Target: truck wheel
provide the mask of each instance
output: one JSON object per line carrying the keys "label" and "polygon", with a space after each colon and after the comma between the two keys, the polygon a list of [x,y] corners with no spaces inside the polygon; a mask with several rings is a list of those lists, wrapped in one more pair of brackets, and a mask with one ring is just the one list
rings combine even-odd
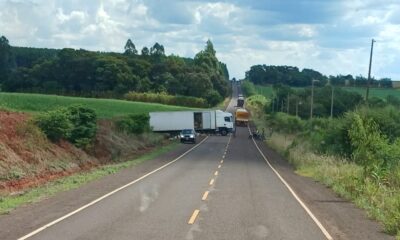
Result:
{"label": "truck wheel", "polygon": [[227,132],[224,128],[221,132],[222,137],[223,136],[226,136],[227,134]]}

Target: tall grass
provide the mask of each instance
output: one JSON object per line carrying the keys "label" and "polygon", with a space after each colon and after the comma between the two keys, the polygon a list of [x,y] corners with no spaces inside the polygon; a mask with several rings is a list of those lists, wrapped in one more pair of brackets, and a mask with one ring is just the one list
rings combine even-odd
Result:
{"label": "tall grass", "polygon": [[[267,144],[279,152],[285,154],[291,164],[296,167],[296,172],[301,175],[311,177],[330,187],[342,197],[353,201],[357,206],[366,210],[369,216],[383,223],[386,232],[394,235],[397,234],[397,238],[400,239],[400,168],[394,169],[392,177],[392,184],[383,184],[364,177],[362,167],[356,164],[334,156],[316,154],[311,151],[307,143],[297,144],[292,144],[286,135],[279,133],[274,133],[273,137],[267,140]],[[397,173],[397,177],[393,175]]]}
{"label": "tall grass", "polygon": [[79,104],[95,110],[96,114],[101,118],[109,118],[131,114],[138,114],[147,113],[153,111],[174,111],[189,110],[190,108],[166,105],[151,103],[133,102],[121,100],[88,98],[70,97],[52,95],[34,94],[12,93],[0,93],[0,109],[6,109],[15,111],[19,111],[35,113],[53,110],[61,107]]}

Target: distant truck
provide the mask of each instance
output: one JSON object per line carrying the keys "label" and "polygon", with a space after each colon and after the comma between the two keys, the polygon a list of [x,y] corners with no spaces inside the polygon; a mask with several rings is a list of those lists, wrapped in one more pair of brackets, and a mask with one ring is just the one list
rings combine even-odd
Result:
{"label": "distant truck", "polygon": [[150,127],[156,132],[179,132],[184,129],[193,129],[198,132],[204,132],[219,133],[222,135],[226,135],[230,132],[232,132],[233,126],[233,117],[231,113],[220,111],[222,110],[206,110],[204,111],[184,111],[162,112],[150,112]]}
{"label": "distant truck", "polygon": [[249,121],[250,114],[249,113],[246,109],[242,108],[237,108],[235,112],[235,120],[236,126],[241,126],[239,125],[247,126]]}
{"label": "distant truck", "polygon": [[237,100],[237,107],[239,107],[243,108],[244,106],[244,98],[241,96],[239,96]]}

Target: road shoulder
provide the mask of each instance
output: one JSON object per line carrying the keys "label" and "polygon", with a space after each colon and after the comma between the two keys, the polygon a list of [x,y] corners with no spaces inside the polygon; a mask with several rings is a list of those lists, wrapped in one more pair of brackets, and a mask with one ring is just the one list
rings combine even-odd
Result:
{"label": "road shoulder", "polygon": [[296,174],[293,167],[280,155],[261,142],[257,141],[257,144],[270,163],[293,189],[322,223],[334,239],[358,240],[395,239],[394,237],[383,233],[383,227],[378,223],[369,219],[364,211],[358,208],[352,203],[337,196],[333,191],[322,184],[317,182],[310,178],[301,176]]}

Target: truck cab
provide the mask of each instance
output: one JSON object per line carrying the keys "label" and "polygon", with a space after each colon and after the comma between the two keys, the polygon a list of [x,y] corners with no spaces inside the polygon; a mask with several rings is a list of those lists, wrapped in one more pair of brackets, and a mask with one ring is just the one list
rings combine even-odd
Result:
{"label": "truck cab", "polygon": [[227,133],[232,132],[233,128],[233,116],[232,114],[228,112],[225,112],[218,110],[216,112],[216,131],[220,133],[222,135],[227,135]]}

